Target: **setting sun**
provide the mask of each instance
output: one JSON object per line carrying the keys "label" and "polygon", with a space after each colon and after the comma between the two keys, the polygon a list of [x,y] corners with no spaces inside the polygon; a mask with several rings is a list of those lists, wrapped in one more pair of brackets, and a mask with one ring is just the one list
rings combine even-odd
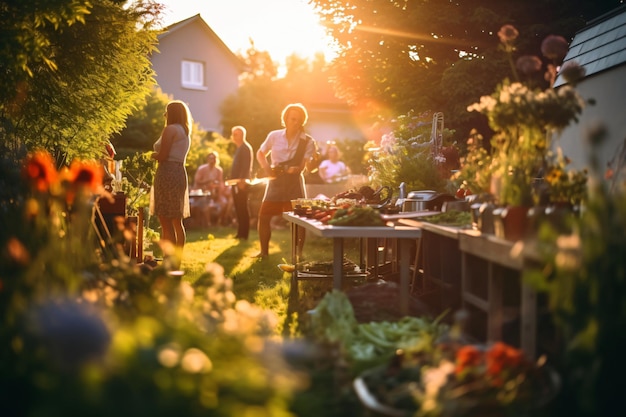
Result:
{"label": "setting sun", "polygon": [[159,0],[165,6],[164,15],[166,25],[180,21],[199,13],[211,28],[235,54],[247,50],[252,40],[257,49],[268,51],[274,60],[282,64],[289,55],[296,54],[304,58],[311,58],[318,52],[323,52],[327,60],[333,59],[334,53],[324,29],[320,24],[318,17],[306,0],[231,0],[227,1],[207,0],[203,1],[193,0]]}

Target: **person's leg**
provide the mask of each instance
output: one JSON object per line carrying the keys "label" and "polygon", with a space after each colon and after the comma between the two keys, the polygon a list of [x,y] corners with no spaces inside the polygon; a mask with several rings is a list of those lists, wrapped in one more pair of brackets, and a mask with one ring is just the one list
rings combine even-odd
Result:
{"label": "person's leg", "polygon": [[161,240],[166,240],[175,245],[176,239],[175,231],[171,219],[163,216],[158,216],[159,221],[161,225],[162,232],[161,236]]}
{"label": "person's leg", "polygon": [[240,209],[241,213],[237,215],[238,219],[238,222],[241,222],[241,226],[238,225],[239,232],[243,237],[248,238],[249,234],[250,226],[250,212],[248,204],[249,194],[248,188],[241,192],[241,198],[240,203],[241,207]]}
{"label": "person's leg", "polygon": [[186,242],[186,231],[183,222],[183,218],[176,218],[171,220],[172,227],[174,231],[175,235],[175,240],[173,241],[174,245],[178,248],[183,248]]}
{"label": "person's leg", "polygon": [[235,209],[237,224],[237,233],[236,237],[243,239],[247,239],[249,234],[250,222],[250,218],[248,206],[247,202],[248,196],[247,189],[246,191],[240,190],[236,190],[233,194],[233,202]]}
{"label": "person's leg", "polygon": [[259,256],[264,257],[269,254],[269,242],[271,238],[271,223],[272,215],[262,214],[260,212],[258,222],[258,232],[260,244],[261,251]]}

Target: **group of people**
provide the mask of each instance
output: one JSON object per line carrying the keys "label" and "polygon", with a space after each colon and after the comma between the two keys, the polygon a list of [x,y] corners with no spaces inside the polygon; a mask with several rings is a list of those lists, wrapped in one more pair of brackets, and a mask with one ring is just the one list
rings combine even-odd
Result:
{"label": "group of people", "polygon": [[[308,118],[308,112],[302,104],[288,104],[281,113],[282,129],[271,131],[260,146],[255,156],[261,168],[269,179],[259,210],[257,227],[261,251],[254,257],[263,258],[269,256],[269,247],[272,231],[271,219],[291,209],[291,200],[305,197],[304,173],[306,169],[313,170],[319,162],[319,154],[316,141],[303,130]],[[183,220],[190,216],[188,177],[185,164],[191,145],[191,134],[192,116],[186,103],[175,100],[168,103],[164,114],[166,121],[161,135],[154,145],[153,159],[158,161],[150,207],[150,213],[158,217],[162,230],[161,239],[172,243],[177,251],[178,259],[182,258],[182,250],[186,241],[186,233]],[[236,146],[229,182],[229,191],[236,217],[237,229],[236,238],[245,240],[249,238],[250,218],[248,203],[254,151],[246,138],[246,130],[242,125],[231,128],[231,139]],[[217,154],[213,152],[207,156],[207,163],[199,168],[194,178],[194,187],[209,190],[215,189],[218,196],[224,188],[224,175]],[[338,149],[328,147],[329,160],[319,165],[320,175],[325,175],[330,183],[335,178],[348,172],[344,163],[338,160]],[[228,204],[228,195],[224,192],[221,204]]]}

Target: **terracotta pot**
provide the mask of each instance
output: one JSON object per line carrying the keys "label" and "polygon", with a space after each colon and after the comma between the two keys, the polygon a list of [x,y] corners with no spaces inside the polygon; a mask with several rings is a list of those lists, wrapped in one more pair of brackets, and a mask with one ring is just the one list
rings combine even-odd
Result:
{"label": "terracotta pot", "polygon": [[525,206],[509,206],[494,210],[494,229],[495,235],[504,239],[512,241],[521,240],[525,238],[529,226],[528,215],[529,207]]}

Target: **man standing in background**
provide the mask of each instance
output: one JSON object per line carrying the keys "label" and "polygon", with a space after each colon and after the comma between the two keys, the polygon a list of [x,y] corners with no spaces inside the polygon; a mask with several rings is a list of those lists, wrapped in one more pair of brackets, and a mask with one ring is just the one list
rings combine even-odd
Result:
{"label": "man standing in background", "polygon": [[248,240],[250,224],[250,216],[248,204],[249,188],[250,186],[246,180],[251,179],[252,167],[252,147],[246,139],[246,129],[242,126],[236,126],[231,129],[231,139],[237,147],[233,160],[230,177],[231,181],[237,181],[232,186],[232,192],[233,202],[235,209],[237,224],[237,233],[235,237],[242,240]]}

